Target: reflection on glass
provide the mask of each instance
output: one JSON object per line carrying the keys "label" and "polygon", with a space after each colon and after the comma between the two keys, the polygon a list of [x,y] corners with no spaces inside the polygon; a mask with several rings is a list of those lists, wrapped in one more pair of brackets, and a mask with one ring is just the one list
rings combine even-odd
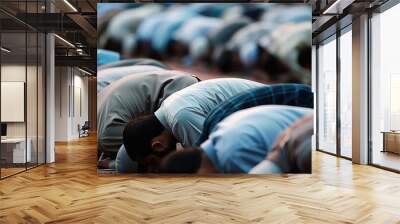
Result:
{"label": "reflection on glass", "polygon": [[391,100],[390,105],[390,121],[391,119],[390,126],[390,130],[400,130],[400,101],[398,97],[399,95],[400,97],[400,73],[398,74],[391,74],[390,87],[390,96]]}
{"label": "reflection on glass", "polygon": [[37,33],[33,32],[29,32],[27,35],[27,51],[28,55],[27,68],[27,109],[27,141],[30,146],[31,156],[30,160],[27,164],[28,168],[33,167],[37,165],[38,150],[37,137],[37,115],[38,117],[37,110],[38,103],[37,100],[37,93],[38,89],[37,87],[38,71],[37,65],[38,59],[37,52],[38,54],[37,45],[38,38],[37,37]]}
{"label": "reflection on glass", "polygon": [[352,32],[350,31],[340,36],[340,70],[341,68],[340,77],[340,109],[341,131],[341,145],[340,149],[341,155],[347,157],[352,158]]}
{"label": "reflection on glass", "polygon": [[371,128],[372,138],[372,163],[393,169],[400,170],[400,141],[395,140],[400,138],[399,133],[390,131],[398,131],[400,128],[400,113],[399,109],[400,83],[400,66],[398,54],[400,51],[400,42],[399,44],[400,33],[399,29],[394,29],[400,19],[400,5],[397,5],[392,8],[380,14],[374,15],[371,21],[372,33],[372,75],[371,86],[372,90],[371,109],[371,116],[372,124]]}
{"label": "reflection on glass", "polygon": [[[33,29],[1,12],[0,16],[4,21],[8,20],[13,21],[12,26],[7,23],[0,23],[0,44],[2,48],[0,64],[1,68],[1,107],[0,105],[2,128],[2,139],[0,147],[0,179],[35,166],[45,162],[45,69],[44,69],[46,53],[45,52],[45,35],[39,31]],[[18,11],[22,17],[23,12],[32,13],[43,13],[45,10],[45,0],[36,0],[34,1],[12,1],[2,2],[2,6]]]}
{"label": "reflection on glass", "polygon": [[1,144],[1,165],[2,169],[1,171],[2,177],[8,176],[25,170],[25,163],[31,160],[30,142],[26,140],[25,98],[26,82],[26,37],[25,33],[1,33],[1,44],[3,48],[9,49],[9,51],[1,51],[2,56],[1,67],[1,121],[4,126],[5,124],[6,134],[2,137]]}
{"label": "reflection on glass", "polygon": [[38,39],[38,75],[37,80],[38,84],[37,88],[38,92],[38,99],[37,97],[38,103],[38,135],[37,137],[38,141],[37,146],[38,150],[38,154],[37,161],[39,165],[45,163],[45,68],[44,70],[46,53],[45,50],[45,35],[39,32]]}
{"label": "reflection on glass", "polygon": [[318,91],[319,95],[318,100],[319,113],[318,126],[319,131],[318,136],[318,145],[319,149],[327,152],[336,153],[336,40],[333,40],[323,45],[320,45],[318,49]]}

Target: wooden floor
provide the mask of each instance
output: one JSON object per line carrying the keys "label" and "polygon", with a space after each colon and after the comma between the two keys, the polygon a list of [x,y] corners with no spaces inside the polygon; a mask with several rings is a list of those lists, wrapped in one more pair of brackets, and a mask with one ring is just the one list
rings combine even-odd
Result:
{"label": "wooden floor", "polygon": [[26,170],[26,168],[24,167],[19,167],[15,168],[0,168],[1,170],[1,176],[2,178],[5,177],[21,172]]}
{"label": "wooden floor", "polygon": [[57,160],[55,164],[40,167],[0,181],[0,223],[123,223],[291,223],[400,223],[400,175],[368,166],[353,165],[348,161],[318,152],[313,153],[313,175],[272,176],[186,177],[124,176],[97,175],[96,170],[96,152],[95,137],[90,137],[80,141],[57,145],[56,156]]}
{"label": "wooden floor", "polygon": [[382,152],[377,150],[373,152],[373,160],[374,164],[375,164],[391,168],[396,170],[400,170],[400,155],[398,154],[393,153],[389,152]]}

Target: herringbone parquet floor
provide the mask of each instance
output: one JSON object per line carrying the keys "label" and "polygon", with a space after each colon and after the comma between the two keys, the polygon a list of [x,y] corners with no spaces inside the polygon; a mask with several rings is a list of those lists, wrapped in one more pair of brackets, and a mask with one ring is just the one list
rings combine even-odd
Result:
{"label": "herringbone parquet floor", "polygon": [[400,223],[400,175],[367,166],[353,165],[348,161],[318,152],[313,152],[313,175],[266,176],[260,177],[255,176],[171,177],[98,175],[96,171],[96,145],[94,136],[83,140],[64,144],[57,144],[57,163],[43,166],[4,180],[0,181],[0,223],[158,223],[293,223]]}

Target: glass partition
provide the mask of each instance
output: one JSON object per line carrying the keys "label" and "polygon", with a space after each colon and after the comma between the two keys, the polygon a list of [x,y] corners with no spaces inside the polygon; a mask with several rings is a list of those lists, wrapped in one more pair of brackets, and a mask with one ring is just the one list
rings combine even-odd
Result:
{"label": "glass partition", "polygon": [[38,114],[37,121],[37,161],[39,165],[46,163],[46,150],[45,137],[46,111],[45,105],[46,93],[45,74],[46,56],[45,47],[46,43],[45,34],[41,33],[38,33],[38,53],[37,76],[37,116]]}
{"label": "glass partition", "polygon": [[318,108],[318,149],[324,151],[331,153],[336,153],[336,93],[336,55],[336,41],[335,36],[318,47],[318,85],[318,100],[317,104]]}
{"label": "glass partition", "polygon": [[2,49],[1,64],[1,117],[2,129],[1,150],[2,166],[1,171],[2,177],[11,175],[22,171],[26,169],[26,162],[30,162],[31,157],[30,142],[27,143],[26,132],[27,134],[26,115],[26,104],[27,70],[26,61],[27,57],[26,46],[26,32],[18,32],[3,33],[1,35],[1,45]]}
{"label": "glass partition", "polygon": [[[0,66],[0,88],[1,92],[0,107],[1,134],[0,155],[0,178],[4,178],[11,175],[21,172],[45,162],[45,68],[45,60],[46,56],[45,47],[46,42],[44,34],[13,17],[13,15],[0,12],[0,45],[1,49]],[[23,16],[25,12],[32,13],[38,13],[42,11],[43,1],[32,1],[27,3],[27,1],[8,1],[1,5],[15,9],[18,16]]]}
{"label": "glass partition", "polygon": [[349,26],[340,37],[340,102],[340,155],[349,158],[353,157],[352,156],[352,37],[351,26]]}
{"label": "glass partition", "polygon": [[31,153],[30,154],[30,160],[27,165],[28,167],[32,167],[37,165],[38,159],[38,137],[37,139],[38,131],[38,82],[38,65],[37,67],[38,59],[38,50],[37,45],[38,37],[37,33],[33,32],[29,32],[27,35],[27,50],[28,54],[27,69],[27,96],[26,100],[27,108],[26,106],[27,114],[27,141],[29,145]]}
{"label": "glass partition", "polygon": [[400,51],[400,31],[397,27],[400,20],[400,5],[397,5],[382,13],[374,15],[371,19],[371,27],[372,31],[371,44],[371,83],[370,114],[371,126],[370,135],[372,143],[371,156],[371,163],[377,165],[396,170],[400,170],[400,102],[399,98],[400,92],[400,66],[398,54]]}

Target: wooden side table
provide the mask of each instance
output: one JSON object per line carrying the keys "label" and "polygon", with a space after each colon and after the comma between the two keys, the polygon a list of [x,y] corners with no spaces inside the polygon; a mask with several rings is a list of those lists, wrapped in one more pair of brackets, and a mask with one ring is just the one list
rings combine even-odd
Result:
{"label": "wooden side table", "polygon": [[380,133],[383,133],[383,151],[381,152],[390,152],[398,154],[400,154],[400,131],[384,131]]}

